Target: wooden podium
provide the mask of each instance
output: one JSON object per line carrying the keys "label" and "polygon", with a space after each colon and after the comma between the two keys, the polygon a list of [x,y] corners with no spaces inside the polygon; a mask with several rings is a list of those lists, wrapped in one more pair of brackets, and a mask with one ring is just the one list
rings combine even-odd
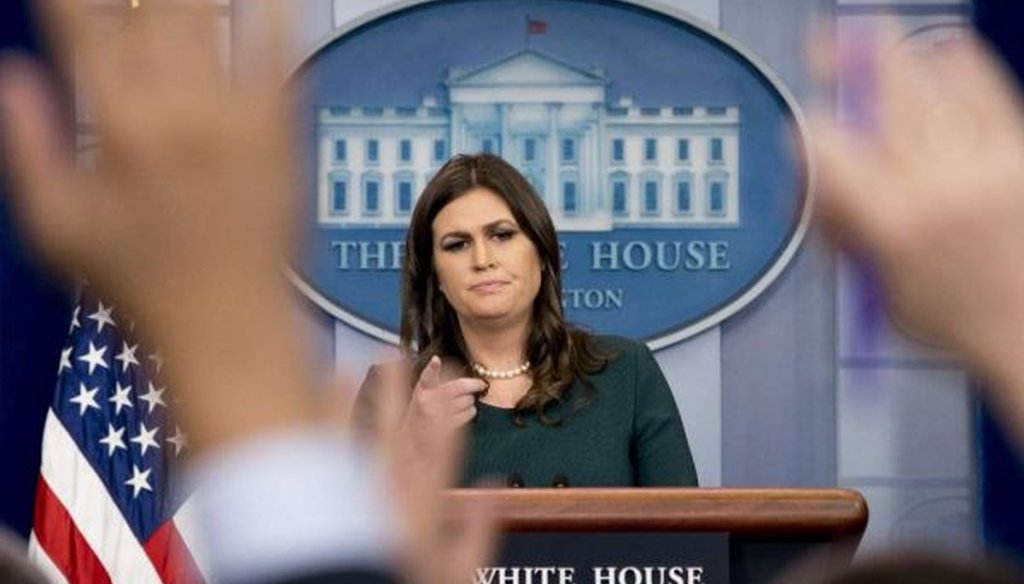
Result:
{"label": "wooden podium", "polygon": [[[693,533],[719,534],[727,540],[729,582],[739,584],[769,582],[796,559],[811,556],[805,567],[813,571],[833,570],[850,562],[866,526],[868,514],[866,502],[858,492],[844,489],[735,489],[713,488],[676,489],[553,489],[535,489],[455,490],[450,495],[453,513],[472,500],[491,499],[495,501],[503,531],[520,539],[534,533],[539,539],[543,534],[630,533],[642,534]],[[528,538],[524,547],[531,548]]]}

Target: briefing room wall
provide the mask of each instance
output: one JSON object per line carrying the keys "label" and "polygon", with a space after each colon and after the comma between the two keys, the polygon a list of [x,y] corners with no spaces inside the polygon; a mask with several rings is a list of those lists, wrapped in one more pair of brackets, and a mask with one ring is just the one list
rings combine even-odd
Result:
{"label": "briefing room wall", "polygon": [[[863,286],[844,264],[837,265],[813,232],[787,270],[759,299],[718,327],[656,353],[681,404],[703,485],[789,485],[794,486],[843,485],[863,490],[873,508],[865,547],[885,546],[896,540],[940,539],[957,548],[974,546],[973,442],[968,403],[960,391],[966,383],[964,373],[935,352],[917,346],[880,324],[872,341],[863,343],[864,323],[879,323],[878,315],[864,314]],[[718,27],[765,62],[802,104],[810,96],[810,82],[802,66],[803,37],[814,15],[833,14],[841,27],[851,20],[898,14],[904,22],[921,27],[963,16],[963,3],[874,3],[807,0],[661,2],[671,8],[687,11]],[[302,38],[293,51],[297,62],[333,31],[394,3],[380,0],[303,0],[295,22]],[[340,367],[379,359],[388,346],[311,307],[310,322],[326,360]],[[235,3],[236,35],[244,35],[244,3]]]}

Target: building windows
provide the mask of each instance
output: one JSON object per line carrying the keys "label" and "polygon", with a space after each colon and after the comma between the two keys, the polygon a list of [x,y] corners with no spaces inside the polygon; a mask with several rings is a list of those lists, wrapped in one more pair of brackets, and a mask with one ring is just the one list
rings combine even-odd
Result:
{"label": "building windows", "polygon": [[613,178],[611,183],[612,199],[612,211],[615,216],[626,216],[629,214],[628,195],[628,178],[623,176]]}
{"label": "building windows", "polygon": [[620,163],[625,162],[625,148],[624,139],[620,138],[612,139],[611,157],[613,162]]}
{"label": "building windows", "polygon": [[653,138],[648,138],[644,140],[644,162],[656,162],[658,157],[657,154],[657,140]]}
{"label": "building windows", "polygon": [[577,182],[570,180],[563,182],[563,191],[562,210],[564,215],[575,215],[579,213],[579,208],[577,194]]}
{"label": "building windows", "polygon": [[379,176],[375,174],[364,178],[363,183],[363,215],[380,215],[381,211],[381,180]]}
{"label": "building windows", "polygon": [[479,145],[479,152],[486,154],[501,155],[501,145],[500,136],[491,134],[493,135],[485,135],[477,137]]}
{"label": "building windows", "polygon": [[660,209],[659,182],[656,178],[646,178],[642,180],[642,192],[643,196],[642,203],[642,211],[644,215],[657,215]]}
{"label": "building windows", "polygon": [[709,182],[708,193],[708,215],[721,216],[726,214],[726,193],[725,182],[721,180],[713,180]]}
{"label": "building windows", "polygon": [[446,141],[442,139],[436,139],[433,143],[433,158],[434,162],[442,162],[448,159],[448,150]]}
{"label": "building windows", "polygon": [[[558,127],[551,127],[543,108],[524,109],[524,121],[538,118],[529,124],[510,125],[502,122],[519,121],[519,114],[502,119],[501,108],[480,108],[482,122],[463,126],[458,107],[441,119],[422,120],[428,105],[417,108],[415,121],[394,118],[405,113],[388,106],[382,119],[331,120],[323,113],[317,141],[318,188],[315,212],[324,225],[346,227],[350,224],[395,228],[408,222],[426,181],[456,152],[486,152],[501,156],[518,165],[547,207],[570,229],[584,228],[664,225],[735,226],[743,215],[738,180],[739,109],[730,105],[724,117],[709,117],[707,106],[673,107],[670,103],[660,108],[659,118],[642,117],[641,108],[630,104],[627,118],[611,118],[607,106],[598,105],[586,118],[566,115],[554,119]],[[363,118],[362,108],[352,108],[351,117]]]}
{"label": "building windows", "polygon": [[523,161],[529,163],[535,162],[537,158],[536,147],[536,138],[525,138],[523,142]]}
{"label": "building windows", "polygon": [[681,162],[686,162],[690,160],[690,143],[688,139],[677,139],[677,160]]}
{"label": "building windows", "polygon": [[691,183],[688,178],[678,178],[676,182],[675,212],[678,214],[691,214],[693,211],[692,200]]}
{"label": "building windows", "polygon": [[561,158],[562,162],[576,162],[576,141],[572,138],[563,138],[561,146]]}
{"label": "building windows", "polygon": [[628,217],[630,213],[630,193],[631,175],[623,171],[618,171],[611,174],[609,182],[611,211],[613,216],[618,217]]}
{"label": "building windows", "polygon": [[395,209],[396,215],[410,215],[413,204],[413,176],[404,174],[396,177],[395,188]]}
{"label": "building windows", "polygon": [[711,138],[709,145],[709,160],[713,163],[724,163],[723,142],[722,138]]}
{"label": "building windows", "polygon": [[346,176],[331,176],[331,186],[330,215],[347,215],[349,210],[348,197],[348,181]]}

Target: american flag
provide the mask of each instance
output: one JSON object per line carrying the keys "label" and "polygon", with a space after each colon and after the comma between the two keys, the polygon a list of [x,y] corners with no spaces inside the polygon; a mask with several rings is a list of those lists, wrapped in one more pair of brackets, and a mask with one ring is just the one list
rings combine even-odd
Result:
{"label": "american flag", "polygon": [[171,479],[172,468],[186,455],[187,439],[167,414],[168,395],[161,381],[159,354],[147,353],[134,338],[132,322],[116,316],[114,307],[83,295],[73,314],[67,343],[61,355],[53,404],[47,414],[43,439],[41,471],[37,489],[29,554],[53,582],[82,583],[191,583],[204,581],[188,544],[190,537],[189,504]]}
{"label": "american flag", "polygon": [[535,35],[546,34],[548,25],[546,21],[532,18],[529,16],[526,17],[526,35]]}

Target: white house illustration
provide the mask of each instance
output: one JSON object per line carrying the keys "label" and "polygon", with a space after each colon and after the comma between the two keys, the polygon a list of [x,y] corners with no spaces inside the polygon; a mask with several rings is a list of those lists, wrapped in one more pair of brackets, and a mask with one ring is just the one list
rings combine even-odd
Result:
{"label": "white house illustration", "polygon": [[405,227],[421,189],[452,153],[490,152],[501,156],[517,167],[529,180],[546,203],[559,230],[600,231],[630,227],[737,227],[739,223],[739,107],[731,106],[635,105],[629,97],[609,103],[609,80],[602,70],[579,68],[529,48],[474,69],[451,69],[446,76],[447,108],[435,97],[425,97],[417,107],[321,107],[318,111],[318,223],[326,227]]}

